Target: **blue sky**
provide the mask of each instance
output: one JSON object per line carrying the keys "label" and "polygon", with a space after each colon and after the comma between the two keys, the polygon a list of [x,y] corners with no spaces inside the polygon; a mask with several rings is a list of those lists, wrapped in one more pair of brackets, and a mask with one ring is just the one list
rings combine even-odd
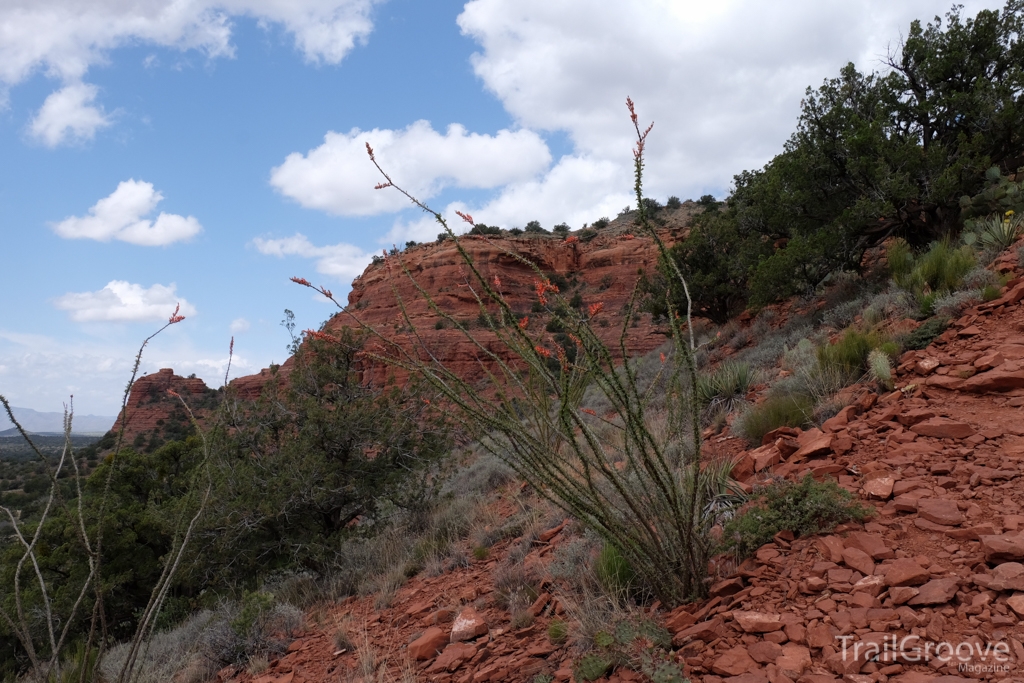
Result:
{"label": "blue sky", "polygon": [[[768,162],[792,130],[804,87],[818,84],[849,60],[871,69],[916,16],[927,19],[948,9],[945,3],[911,0],[894,9],[881,0],[765,3],[739,0],[714,4],[661,0],[605,2],[346,0],[195,0],[187,3],[48,0],[9,0],[0,5],[0,251],[0,391],[16,405],[53,412],[72,394],[81,413],[115,414],[137,344],[181,303],[188,319],[158,337],[144,355],[144,371],[167,367],[221,384],[231,335],[235,336],[234,376],[284,360],[288,335],[279,324],[285,307],[294,311],[300,328],[316,327],[332,310],[287,279],[296,274],[324,284],[343,296],[372,253],[395,243],[433,238],[439,229],[393,196],[372,191],[376,179],[361,145],[371,139],[381,160],[404,182],[448,214],[461,207],[489,224],[522,225],[531,219],[580,226],[629,204],[630,132],[624,97],[632,95],[643,119],[654,119],[648,185],[654,197],[726,195],[733,174]],[[973,3],[966,13],[995,4]]]}

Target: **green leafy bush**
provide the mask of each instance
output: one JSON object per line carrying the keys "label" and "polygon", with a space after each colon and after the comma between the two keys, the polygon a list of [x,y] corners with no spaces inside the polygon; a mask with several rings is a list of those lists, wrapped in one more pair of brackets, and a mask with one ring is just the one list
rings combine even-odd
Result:
{"label": "green leafy bush", "polygon": [[734,423],[733,430],[748,441],[753,446],[759,446],[764,435],[782,426],[805,427],[810,424],[814,411],[814,398],[804,394],[785,394],[783,395],[770,395],[762,402],[752,407],[738,417]]}
{"label": "green leafy bush", "polygon": [[906,337],[903,341],[903,347],[908,350],[921,350],[925,348],[938,336],[944,332],[948,325],[949,319],[940,316],[936,316],[925,321]]}
{"label": "green leafy bush", "polygon": [[741,557],[750,555],[761,546],[770,542],[778,532],[788,530],[799,537],[829,532],[842,522],[867,519],[872,510],[858,503],[851,494],[832,480],[817,482],[808,474],[800,482],[776,481],[756,491],[749,507],[726,524],[723,539],[724,548]]}
{"label": "green leafy bush", "polygon": [[835,369],[848,375],[852,381],[864,373],[867,368],[867,360],[871,351],[881,346],[888,340],[880,333],[876,331],[861,331],[854,328],[848,328],[837,343],[824,345],[818,348],[817,353],[818,362],[824,369]]}

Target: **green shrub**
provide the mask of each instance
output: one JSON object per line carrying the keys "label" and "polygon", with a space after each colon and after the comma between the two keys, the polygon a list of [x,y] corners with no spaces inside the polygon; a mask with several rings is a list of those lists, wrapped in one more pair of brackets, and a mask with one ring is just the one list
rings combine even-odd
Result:
{"label": "green shrub", "polygon": [[551,643],[555,645],[559,645],[565,642],[568,636],[568,625],[563,619],[557,618],[553,618],[549,624],[547,632],[548,637]]}
{"label": "green shrub", "polygon": [[925,348],[948,327],[948,319],[940,316],[936,316],[925,321],[915,330],[906,337],[903,342],[903,347],[908,350],[921,350]]}
{"label": "green shrub", "polygon": [[696,386],[697,400],[703,409],[723,407],[730,411],[736,399],[744,397],[748,392],[753,380],[753,373],[748,363],[732,362],[726,362],[712,373],[698,375]]}
{"label": "green shrub", "polygon": [[981,299],[985,302],[993,301],[1001,296],[1001,290],[997,285],[988,284],[981,291]]}
{"label": "green shrub", "polygon": [[485,546],[480,545],[473,548],[472,554],[475,560],[482,561],[488,559],[490,553],[489,549]]}
{"label": "green shrub", "polygon": [[740,557],[748,556],[764,544],[771,542],[775,534],[788,529],[798,537],[831,532],[838,524],[852,520],[864,520],[871,514],[871,509],[862,505],[834,481],[816,482],[809,473],[799,482],[775,481],[755,492],[752,505],[725,525],[723,546]]}
{"label": "green shrub", "polygon": [[636,589],[637,578],[635,572],[628,562],[613,544],[605,543],[597,559],[595,566],[595,573],[603,589],[612,596],[624,596],[631,595]]}
{"label": "green shrub", "polygon": [[759,446],[764,435],[781,426],[804,427],[809,425],[814,411],[814,401],[812,397],[803,394],[772,395],[759,404],[754,406],[738,417],[733,426],[733,430],[748,441],[753,446]]}
{"label": "green shrub", "polygon": [[879,347],[887,341],[881,334],[875,331],[863,332],[853,328],[848,328],[837,343],[824,345],[817,350],[818,363],[825,369],[833,368],[849,375],[851,380],[862,374],[867,368],[867,360],[871,351]]}

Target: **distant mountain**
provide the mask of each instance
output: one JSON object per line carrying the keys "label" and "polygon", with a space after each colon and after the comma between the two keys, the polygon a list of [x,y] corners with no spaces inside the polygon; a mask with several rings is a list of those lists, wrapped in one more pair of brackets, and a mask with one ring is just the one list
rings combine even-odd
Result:
{"label": "distant mountain", "polygon": [[[12,407],[12,411],[25,430],[36,433],[55,432],[59,433],[63,431],[63,413],[53,412],[41,412],[26,408]],[[116,417],[110,416],[80,415],[76,413],[73,417],[72,427],[75,434],[105,434],[114,423]],[[13,425],[4,411],[0,407],[0,433],[13,429]]]}

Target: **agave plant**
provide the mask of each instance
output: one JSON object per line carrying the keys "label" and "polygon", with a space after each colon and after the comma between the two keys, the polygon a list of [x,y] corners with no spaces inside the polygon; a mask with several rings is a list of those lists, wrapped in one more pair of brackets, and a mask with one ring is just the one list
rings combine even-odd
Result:
{"label": "agave plant", "polygon": [[964,243],[970,246],[978,246],[985,250],[990,249],[1000,252],[1010,247],[1024,232],[1024,217],[1017,217],[1014,211],[1009,210],[1002,217],[996,216],[974,222],[974,230],[965,232],[963,236]]}

